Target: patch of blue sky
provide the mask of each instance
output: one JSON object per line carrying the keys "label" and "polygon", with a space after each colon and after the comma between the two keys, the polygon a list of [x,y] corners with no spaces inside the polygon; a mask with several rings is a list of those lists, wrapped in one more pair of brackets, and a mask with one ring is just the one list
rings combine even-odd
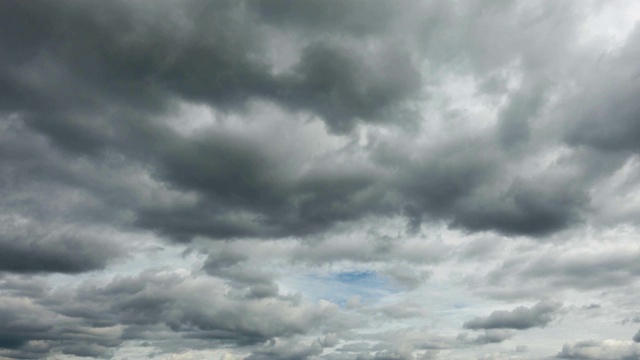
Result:
{"label": "patch of blue sky", "polygon": [[308,274],[301,277],[296,281],[298,290],[310,298],[316,300],[324,299],[345,307],[350,298],[358,297],[360,302],[364,304],[374,304],[384,297],[399,292],[400,290],[392,286],[386,277],[381,276],[375,271],[365,270],[367,271],[346,271],[324,274]]}
{"label": "patch of blue sky", "polygon": [[377,283],[381,282],[381,279],[377,277],[377,273],[374,271],[368,270],[366,271],[345,271],[337,273],[333,273],[330,277],[332,277],[336,280],[347,284],[356,283],[362,284],[365,283]]}

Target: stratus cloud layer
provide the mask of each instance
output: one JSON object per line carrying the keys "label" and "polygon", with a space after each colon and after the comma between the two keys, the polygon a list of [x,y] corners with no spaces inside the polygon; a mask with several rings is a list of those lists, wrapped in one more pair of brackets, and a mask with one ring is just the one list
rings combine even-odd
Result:
{"label": "stratus cloud layer", "polygon": [[63,1],[5,1],[0,3],[0,324],[0,358],[261,359],[637,359],[640,353],[638,220],[640,213],[640,102],[640,35],[638,6],[626,1],[285,1],[188,1]]}

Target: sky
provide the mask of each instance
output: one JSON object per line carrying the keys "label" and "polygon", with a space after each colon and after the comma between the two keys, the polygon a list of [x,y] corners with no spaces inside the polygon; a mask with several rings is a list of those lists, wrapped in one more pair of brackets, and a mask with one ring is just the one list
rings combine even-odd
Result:
{"label": "sky", "polygon": [[29,1],[0,1],[0,359],[237,360],[547,360],[556,359],[639,360],[640,354],[640,3],[630,0],[348,0],[197,0]]}

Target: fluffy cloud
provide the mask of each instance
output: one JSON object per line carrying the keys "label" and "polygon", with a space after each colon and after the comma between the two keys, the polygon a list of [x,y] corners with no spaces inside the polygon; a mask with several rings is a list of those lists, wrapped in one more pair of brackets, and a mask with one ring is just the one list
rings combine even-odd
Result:
{"label": "fluffy cloud", "polygon": [[581,359],[585,360],[592,359],[615,360],[626,360],[637,359],[640,355],[640,347],[629,341],[607,340],[601,341],[580,341],[564,345],[561,352],[557,354],[556,358],[567,359]]}
{"label": "fluffy cloud", "polygon": [[[241,292],[234,290],[218,279],[207,277],[201,278],[178,272],[147,271],[134,277],[117,277],[105,284],[85,283],[76,288],[59,291],[46,288],[31,296],[33,300],[16,295],[26,295],[22,287],[14,285],[14,295],[2,297],[1,328],[2,348],[7,349],[9,356],[30,356],[34,344],[41,344],[46,351],[92,357],[110,357],[118,346],[127,340],[152,340],[191,339],[219,344],[230,343],[248,345],[279,337],[288,337],[315,331],[322,326],[333,326],[340,330],[341,325],[331,320],[339,311],[337,306],[324,301],[316,305],[305,302],[299,297],[270,294],[269,298],[251,296],[243,297]],[[256,350],[256,354],[267,354],[266,350]],[[10,289],[10,284],[4,283],[3,289]],[[289,349],[283,345],[275,348]],[[59,340],[64,340],[62,347]]]}
{"label": "fluffy cloud", "polygon": [[[135,224],[183,241],[197,235],[218,238],[245,236],[274,237],[322,232],[335,223],[359,219],[371,214],[396,214],[407,208],[412,230],[417,228],[422,214],[474,231],[493,230],[509,234],[545,235],[567,227],[581,219],[589,199],[585,189],[571,184],[572,178],[548,180],[549,170],[532,180],[509,174],[505,158],[489,133],[464,136],[430,146],[422,157],[404,154],[425,146],[417,143],[406,149],[394,139],[380,138],[364,149],[374,163],[350,171],[329,161],[332,172],[307,161],[311,168],[306,174],[286,174],[282,157],[270,156],[272,144],[259,144],[245,133],[211,129],[189,138],[180,137],[156,119],[183,101],[205,104],[226,113],[247,114],[255,101],[270,102],[292,114],[311,112],[321,119],[330,133],[353,133],[362,121],[376,125],[399,124],[416,129],[415,102],[422,96],[418,56],[438,60],[438,53],[420,49],[418,44],[431,43],[437,51],[454,50],[450,55],[488,69],[509,63],[519,57],[536,62],[535,48],[522,47],[521,41],[537,34],[513,31],[516,24],[508,22],[489,30],[493,33],[512,32],[506,48],[491,56],[478,47],[470,53],[440,47],[475,43],[476,33],[454,32],[450,43],[441,43],[441,30],[458,21],[470,21],[473,27],[486,26],[490,19],[469,17],[471,9],[456,10],[438,2],[416,10],[428,18],[442,12],[446,23],[433,22],[436,28],[420,29],[400,48],[394,45],[394,35],[403,34],[408,7],[386,3],[349,5],[340,16],[327,16],[312,22],[317,29],[334,29],[334,22],[344,25],[367,14],[391,13],[383,34],[372,30],[373,45],[365,48],[357,43],[364,33],[347,29],[342,39],[303,32],[290,39],[286,31],[308,27],[297,21],[273,21],[285,14],[334,13],[344,5],[307,3],[276,15],[283,4],[225,3],[205,4],[197,1],[180,4],[162,3],[152,9],[142,3],[117,3],[101,5],[103,17],[99,18],[88,7],[72,3],[4,4],[12,18],[4,21],[7,34],[23,34],[2,44],[10,55],[2,66],[8,76],[3,88],[12,100],[3,103],[3,112],[17,115],[15,121],[48,138],[58,149],[98,161],[104,152],[115,153],[149,170],[157,180],[196,197],[190,204],[147,205],[123,204],[133,212]],[[521,136],[516,124],[538,117],[545,104],[545,86],[538,85],[516,94],[500,113],[500,137],[505,145]],[[297,59],[282,71],[273,71],[282,61],[267,46],[272,40],[276,45],[288,40],[293,49],[282,49]],[[573,10],[550,5],[548,22],[540,22],[538,32],[554,26]],[[483,5],[492,17],[506,16],[512,11],[525,22],[529,14],[516,7]],[[568,30],[552,45],[555,52],[562,48],[572,33]],[[486,188],[500,177],[502,190]],[[39,23],[38,28],[22,29],[24,23]],[[402,128],[395,128],[404,143],[408,143]],[[216,15],[213,23],[204,19]],[[544,76],[532,71],[530,76]]]}

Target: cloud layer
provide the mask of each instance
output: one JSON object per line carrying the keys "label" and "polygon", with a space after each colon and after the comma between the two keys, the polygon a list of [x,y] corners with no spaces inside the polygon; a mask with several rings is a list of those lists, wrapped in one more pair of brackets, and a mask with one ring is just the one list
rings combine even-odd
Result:
{"label": "cloud layer", "polygon": [[510,359],[634,359],[638,357],[637,300],[640,248],[637,244],[640,182],[639,103],[640,8],[628,2],[486,1],[455,3],[448,1],[288,1],[117,1],[101,3],[37,0],[0,2],[0,221],[0,359],[126,358],[255,360]]}

